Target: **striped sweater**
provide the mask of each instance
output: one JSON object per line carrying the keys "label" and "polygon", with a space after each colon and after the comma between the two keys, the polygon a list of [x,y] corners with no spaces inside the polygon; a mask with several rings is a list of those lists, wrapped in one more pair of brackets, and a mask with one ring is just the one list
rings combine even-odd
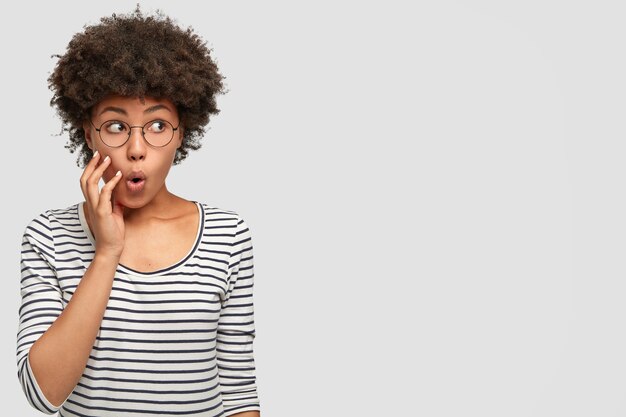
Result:
{"label": "striped sweater", "polygon": [[29,362],[29,348],[46,331],[67,305],[95,254],[95,241],[84,217],[81,203],[62,209],[49,210],[37,216],[24,229],[21,251],[21,301],[17,339],[17,375],[27,399],[32,406],[49,415],[110,417],[166,415],[189,416],[227,416],[240,412],[260,409],[256,386],[253,342],[255,335],[253,312],[253,259],[251,235],[246,223],[238,214],[196,202],[201,217],[194,246],[184,258],[170,267],[147,273],[136,271],[119,263],[116,271],[107,307],[85,369],[73,391],[59,408],[50,403],[38,385]]}

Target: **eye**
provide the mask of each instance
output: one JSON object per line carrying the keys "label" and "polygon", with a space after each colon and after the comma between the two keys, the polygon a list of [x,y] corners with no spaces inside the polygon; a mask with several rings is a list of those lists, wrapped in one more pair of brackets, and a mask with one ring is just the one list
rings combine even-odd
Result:
{"label": "eye", "polygon": [[108,133],[117,134],[126,132],[127,129],[125,124],[123,122],[117,121],[108,121],[110,122],[105,122],[104,127],[105,131]]}
{"label": "eye", "polygon": [[154,120],[156,121],[149,122],[147,126],[147,130],[148,132],[157,133],[161,133],[167,130],[167,122],[160,120]]}

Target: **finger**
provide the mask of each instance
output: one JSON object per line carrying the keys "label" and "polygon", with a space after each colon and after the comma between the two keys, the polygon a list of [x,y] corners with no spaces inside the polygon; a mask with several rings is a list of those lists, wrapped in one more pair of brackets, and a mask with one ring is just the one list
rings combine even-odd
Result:
{"label": "finger", "polygon": [[111,202],[113,207],[113,214],[119,215],[123,219],[124,210],[124,206],[116,201],[112,196]]}
{"label": "finger", "polygon": [[80,186],[84,197],[88,202],[87,184],[87,180],[97,165],[97,161],[100,159],[100,155],[97,150],[93,156],[84,169],[82,174],[80,178]]}
{"label": "finger", "polygon": [[110,213],[112,210],[112,194],[113,190],[120,180],[122,178],[121,171],[117,171],[114,177],[112,178],[105,184],[100,193],[99,201],[98,206],[101,211],[105,213]]}
{"label": "finger", "polygon": [[111,159],[107,155],[102,162],[91,174],[87,180],[87,191],[92,207],[97,207],[99,203],[100,197],[99,186],[99,182],[105,170],[110,164]]}
{"label": "finger", "polygon": [[113,207],[113,213],[122,217],[123,218],[125,208],[123,204],[117,202],[117,201],[114,194],[112,194],[111,199],[111,203]]}

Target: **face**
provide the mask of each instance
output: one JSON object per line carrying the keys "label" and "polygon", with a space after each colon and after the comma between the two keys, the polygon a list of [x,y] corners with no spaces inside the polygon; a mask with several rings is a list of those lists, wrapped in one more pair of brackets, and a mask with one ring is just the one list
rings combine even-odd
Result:
{"label": "face", "polygon": [[101,160],[108,155],[111,159],[111,163],[102,176],[107,183],[119,169],[123,177],[115,188],[113,194],[115,201],[130,209],[142,207],[167,194],[165,181],[173,162],[177,148],[181,147],[183,134],[181,127],[174,131],[172,140],[166,145],[161,147],[152,146],[144,139],[141,128],[130,128],[130,138],[120,147],[109,147],[103,142],[97,130],[106,121],[126,122],[126,125],[118,123],[108,123],[101,129],[103,133],[105,128],[114,133],[123,135],[127,126],[143,126],[150,122],[145,130],[158,132],[164,124],[159,121],[168,121],[175,129],[179,124],[179,116],[175,106],[170,100],[145,97],[143,104],[139,98],[119,96],[106,97],[91,110],[91,124],[88,120],[83,126],[87,143],[90,149],[101,153]]}

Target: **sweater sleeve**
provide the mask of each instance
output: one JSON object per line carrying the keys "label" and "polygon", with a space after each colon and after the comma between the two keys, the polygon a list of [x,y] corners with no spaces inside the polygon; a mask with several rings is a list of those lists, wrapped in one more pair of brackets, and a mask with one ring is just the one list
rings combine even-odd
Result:
{"label": "sweater sleeve", "polygon": [[30,348],[51,325],[61,313],[63,309],[62,293],[58,283],[54,262],[55,253],[53,237],[48,215],[44,213],[32,220],[27,226],[23,234],[21,250],[21,304],[19,310],[19,322],[17,334],[17,375],[24,393],[29,403],[36,409],[46,414],[53,414],[59,410],[61,406],[55,406],[48,401],[38,384],[30,365],[29,356]]}
{"label": "sweater sleeve", "polygon": [[228,288],[223,302],[217,330],[217,359],[225,416],[245,411],[260,410],[260,405],[257,393],[255,364],[253,354],[253,341],[255,337],[255,330],[253,308],[253,257],[251,236],[250,231],[246,223],[242,218],[238,217],[234,241],[232,247],[229,265]]}

